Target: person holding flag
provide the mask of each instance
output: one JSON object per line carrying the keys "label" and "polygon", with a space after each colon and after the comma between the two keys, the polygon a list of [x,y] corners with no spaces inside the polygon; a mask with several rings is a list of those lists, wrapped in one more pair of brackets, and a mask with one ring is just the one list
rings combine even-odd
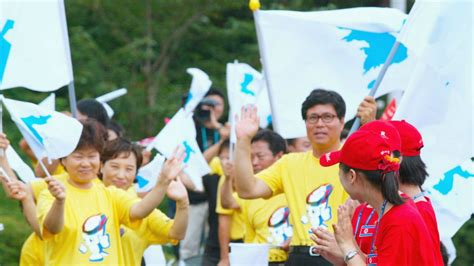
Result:
{"label": "person holding flag", "polygon": [[285,155],[271,166],[254,176],[251,160],[251,140],[258,130],[259,123],[255,107],[243,107],[241,116],[236,125],[237,138],[235,168],[236,166],[236,189],[240,197],[246,199],[269,198],[284,192],[289,208],[290,216],[293,223],[293,235],[290,246],[290,252],[287,265],[296,265],[310,264],[317,265],[330,265],[327,261],[314,251],[309,228],[320,226],[330,227],[335,221],[335,211],[339,205],[343,204],[348,197],[340,182],[336,178],[338,167],[322,168],[319,162],[322,155],[327,152],[338,150],[341,146],[340,135],[344,126],[345,102],[337,92],[320,89],[312,91],[303,103],[301,110],[302,116],[306,123],[307,136],[311,143],[312,147],[310,151],[302,153],[293,153]]}
{"label": "person holding flag", "polygon": [[184,156],[182,151],[178,151],[165,163],[160,176],[162,186],[157,186],[140,201],[136,198],[119,189],[103,186],[95,182],[100,166],[100,153],[103,149],[104,143],[105,130],[94,121],[89,120],[83,123],[84,128],[76,149],[69,155],[60,160],[66,170],[66,180],[64,184],[52,177],[45,178],[49,191],[42,191],[38,200],[38,217],[43,238],[45,242],[45,264],[53,264],[80,263],[84,264],[101,261],[107,264],[124,265],[124,260],[120,237],[120,224],[125,225],[130,228],[135,229],[141,225],[145,217],[149,215],[162,200],[169,185],[182,170],[181,164]]}

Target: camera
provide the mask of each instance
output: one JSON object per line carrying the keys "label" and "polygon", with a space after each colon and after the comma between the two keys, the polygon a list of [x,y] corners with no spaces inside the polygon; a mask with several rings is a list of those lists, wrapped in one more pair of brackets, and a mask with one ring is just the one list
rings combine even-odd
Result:
{"label": "camera", "polygon": [[204,98],[197,106],[194,114],[197,121],[201,123],[204,123],[210,120],[210,109],[215,107],[217,103],[216,101],[210,98]]}

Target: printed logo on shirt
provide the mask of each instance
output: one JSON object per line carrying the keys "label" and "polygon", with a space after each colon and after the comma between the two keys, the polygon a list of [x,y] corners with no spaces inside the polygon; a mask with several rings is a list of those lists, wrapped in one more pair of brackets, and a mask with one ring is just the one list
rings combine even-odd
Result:
{"label": "printed logo on shirt", "polygon": [[324,223],[332,218],[331,206],[330,208],[329,204],[329,198],[333,190],[333,186],[330,184],[323,184],[311,192],[306,198],[306,208],[307,214],[302,216],[301,221],[304,225],[310,222],[312,227],[329,227]]}
{"label": "printed logo on shirt", "polygon": [[362,237],[372,237],[375,231],[376,225],[363,225],[360,230],[360,232],[359,236]]}
{"label": "printed logo on shirt", "polygon": [[281,245],[293,235],[293,231],[292,227],[289,222],[289,208],[285,206],[286,207],[281,207],[275,210],[270,217],[267,223],[269,230],[270,234],[267,239],[268,243],[274,245]]}
{"label": "printed logo on shirt", "polygon": [[367,260],[366,263],[370,266],[376,266],[377,264],[377,254],[373,253],[374,254],[370,254],[367,256]]}
{"label": "printed logo on shirt", "polygon": [[83,224],[82,229],[83,243],[80,245],[79,250],[82,254],[86,254],[89,250],[89,262],[98,262],[102,261],[109,254],[103,250],[110,247],[110,236],[106,233],[106,229],[107,217],[103,214],[98,214],[88,217]]}

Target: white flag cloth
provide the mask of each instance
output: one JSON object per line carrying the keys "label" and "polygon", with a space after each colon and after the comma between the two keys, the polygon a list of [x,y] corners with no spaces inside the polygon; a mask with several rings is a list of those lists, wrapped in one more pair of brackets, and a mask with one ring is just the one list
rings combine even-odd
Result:
{"label": "white flag cloth", "polygon": [[230,109],[229,116],[230,114],[231,130],[230,139],[231,143],[236,143],[235,124],[235,115],[240,115],[242,106],[249,105],[256,105],[260,94],[264,85],[264,80],[262,74],[247,64],[235,62],[227,64],[227,90]]}
{"label": "white flag cloth", "polygon": [[21,158],[13,148],[14,147],[10,146],[6,149],[6,156],[10,165],[10,166],[16,173],[19,178],[23,181],[27,183],[32,181],[36,179],[35,175],[33,171]]}
{"label": "white flag cloth", "polygon": [[190,90],[187,97],[184,108],[187,114],[191,113],[196,108],[199,103],[204,97],[209,90],[212,84],[212,82],[207,74],[203,71],[197,68],[188,68],[187,71],[193,78],[191,84]]}
{"label": "white flag cloth", "polygon": [[471,216],[474,208],[474,166],[470,159],[474,154],[474,131],[472,65],[472,42],[473,32],[472,23],[473,3],[469,1],[416,1],[407,21],[398,39],[417,55],[418,59],[413,75],[393,119],[404,119],[416,126],[423,135],[425,146],[422,151],[422,157],[427,166],[430,177],[425,184],[425,188],[429,193],[437,215],[439,231],[442,239],[450,239]]}
{"label": "white flag cloth", "polygon": [[10,1],[2,0],[0,4],[0,89],[5,89],[17,87],[24,87],[37,91],[52,91],[70,83],[73,78],[64,4],[62,0],[25,1],[27,0]]}
{"label": "white flag cloth", "polygon": [[162,153],[165,157],[169,158],[173,153],[175,149],[179,146],[184,149],[186,154],[184,160],[186,167],[184,171],[190,178],[196,186],[196,190],[203,190],[202,177],[210,172],[210,168],[201,151],[196,140],[196,132],[194,122],[192,118],[192,113],[187,115],[185,110],[181,108],[166,125],[155,138],[153,143],[153,147]]}
{"label": "white flag cloth", "polygon": [[136,176],[137,182],[135,186],[137,192],[148,192],[152,190],[155,186],[157,182],[158,177],[161,171],[163,164],[165,160],[165,157],[159,154],[156,154],[152,161],[151,161],[146,165],[140,168]]}
{"label": "white flag cloth", "polygon": [[56,94],[52,93],[50,95],[41,102],[39,103],[39,107],[40,106],[49,110],[54,111],[55,111],[55,95]]}
{"label": "white flag cloth", "polygon": [[267,87],[265,82],[264,80],[263,85],[263,86],[258,96],[257,97],[257,102],[256,104],[257,108],[257,112],[260,119],[260,126],[261,128],[265,128],[269,126],[272,122],[272,115],[269,96]]}
{"label": "white flag cloth", "polygon": [[[407,16],[396,9],[384,8],[355,8],[342,10],[309,12],[277,11],[258,11],[254,12],[260,51],[263,61],[273,114],[273,125],[275,130],[285,138],[305,137],[306,131],[301,115],[301,104],[313,89],[320,88],[336,91],[342,95],[346,103],[346,120],[353,118],[359,104],[372,87],[395,41],[395,35],[401,28]],[[382,95],[392,91],[404,89],[413,63],[409,51],[402,45],[398,50],[384,80],[378,90],[377,95]]]}
{"label": "white flag cloth", "polygon": [[112,109],[108,103],[108,102],[113,100],[126,94],[127,94],[127,89],[125,88],[121,88],[105,94],[100,96],[96,98],[97,101],[101,103],[106,110],[107,114],[108,114],[109,118],[112,118],[114,114],[114,110]]}
{"label": "white flag cloth", "polygon": [[15,123],[37,158],[41,159],[46,157],[50,159],[58,159],[66,156],[75,150],[81,136],[83,125],[77,120],[58,112],[47,109],[31,103],[13,100],[2,97],[3,103],[10,114],[11,118]]}

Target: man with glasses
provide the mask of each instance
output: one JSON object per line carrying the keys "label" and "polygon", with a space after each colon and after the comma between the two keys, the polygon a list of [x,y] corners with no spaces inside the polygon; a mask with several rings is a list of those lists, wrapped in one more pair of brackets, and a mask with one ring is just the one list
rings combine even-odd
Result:
{"label": "man with glasses", "polygon": [[[332,224],[336,222],[337,210],[338,206],[344,203],[348,197],[338,179],[338,164],[328,168],[320,166],[319,159],[324,153],[341,149],[340,135],[344,127],[345,103],[342,97],[336,92],[320,89],[316,89],[311,92],[302,105],[302,116],[305,121],[308,140],[311,142],[312,149],[307,152],[287,154],[268,168],[260,172],[255,177],[252,169],[251,152],[251,140],[258,130],[258,119],[255,107],[250,107],[242,110],[242,113],[236,124],[237,137],[236,154],[236,188],[240,197],[245,199],[268,198],[284,192],[288,205],[293,228],[293,233],[287,265],[331,265],[311,247],[310,227],[325,227],[332,231]],[[369,109],[376,109],[374,100],[370,99]],[[366,98],[359,108],[363,110],[367,106]]]}

